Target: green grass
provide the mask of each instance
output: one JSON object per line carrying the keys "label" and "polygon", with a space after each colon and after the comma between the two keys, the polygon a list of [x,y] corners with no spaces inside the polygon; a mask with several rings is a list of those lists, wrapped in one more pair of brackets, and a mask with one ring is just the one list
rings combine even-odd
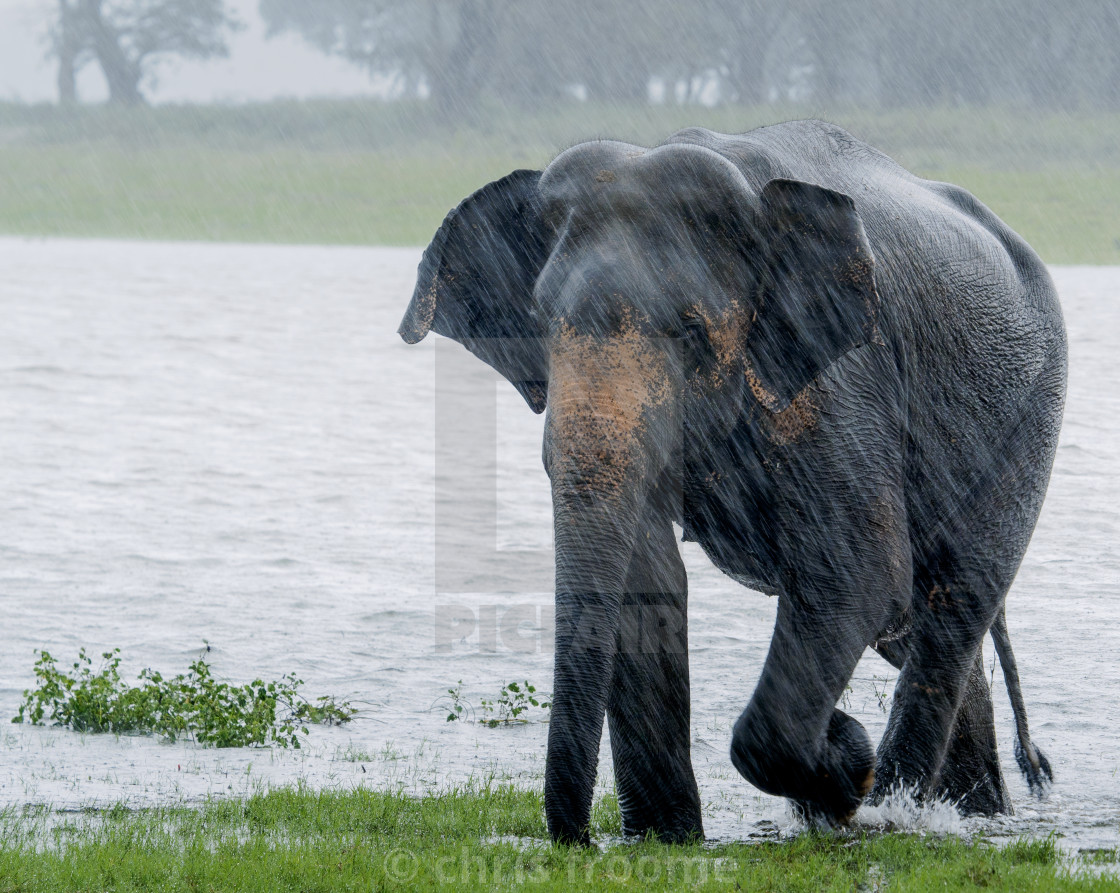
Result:
{"label": "green grass", "polygon": [[42,809],[0,813],[0,893],[64,891],[259,891],[484,890],[500,889],[567,890],[576,884],[591,890],[877,890],[1120,890],[1120,883],[1110,863],[1086,869],[1066,863],[1051,840],[1019,842],[1002,848],[958,839],[899,834],[852,836],[805,834],[790,840],[753,844],[665,846],[647,841],[620,844],[617,802],[612,798],[596,803],[591,833],[611,844],[603,850],[557,847],[545,840],[542,799],[539,792],[479,787],[414,799],[395,793],[277,790],[244,800],[216,801],[198,809],[110,810],[58,817]]}
{"label": "green grass", "polygon": [[1120,890],[1114,865],[1078,868],[1063,860],[1052,840],[1019,842],[1000,848],[984,843],[909,834],[847,836],[806,833],[787,841],[667,847],[653,842],[620,843],[617,804],[612,797],[595,805],[592,834],[611,843],[605,850],[558,847],[546,842],[541,794],[507,787],[475,788],[416,799],[393,793],[278,790],[243,800],[217,801],[197,809],[182,808],[132,811],[123,808],[57,817],[44,810],[0,813],[0,892],[195,890],[326,891],[416,889],[481,890],[508,888],[564,890],[576,885],[594,890],[641,889],[845,890]]}
{"label": "green grass", "polygon": [[84,147],[0,147],[0,233],[25,235],[330,244],[421,245],[427,242],[451,206],[482,184],[510,171],[506,158],[465,158],[455,164],[375,153],[329,152],[308,154],[296,149],[280,147],[256,153],[200,147],[133,150],[102,146]]}
{"label": "green grass", "polygon": [[540,167],[565,147],[586,138],[608,136],[649,144],[690,123],[736,133],[769,122],[816,114],[837,121],[921,175],[958,183],[975,192],[1052,263],[1120,263],[1120,115],[1042,115],[1023,111],[960,109],[877,112],[842,110],[645,106],[622,109],[570,104],[545,115],[485,108],[470,125],[449,126],[421,105],[358,102],[278,103],[239,107],[168,107],[127,110],[0,105],[0,233],[10,235],[100,237],[295,243],[425,245],[448,210],[478,186],[517,167]]}
{"label": "green grass", "polygon": [[416,799],[393,793],[278,790],[244,800],[218,801],[197,809],[115,810],[59,817],[42,810],[0,814],[0,892],[75,890],[128,891],[161,890],[318,891],[417,889],[486,889],[517,887],[559,891],[577,885],[596,890],[635,889],[851,890],[856,889],[931,890],[988,888],[999,890],[1120,890],[1114,871],[1076,868],[1063,860],[1052,840],[1016,843],[1000,848],[980,842],[906,834],[848,836],[807,833],[789,841],[670,847],[651,842],[620,843],[617,803],[611,798],[595,805],[592,834],[611,843],[605,850],[556,847],[546,841],[541,794],[507,787],[477,788]]}

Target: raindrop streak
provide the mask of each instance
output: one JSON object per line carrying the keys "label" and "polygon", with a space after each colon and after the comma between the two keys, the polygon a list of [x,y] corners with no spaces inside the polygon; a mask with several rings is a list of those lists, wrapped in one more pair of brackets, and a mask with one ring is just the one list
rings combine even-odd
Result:
{"label": "raindrop streak", "polygon": [[[0,718],[13,716],[39,646],[62,656],[120,646],[132,667],[179,668],[208,639],[215,671],[236,680],[297,670],[310,693],[329,692],[367,704],[350,729],[318,729],[300,756],[218,752],[136,738],[84,737],[63,731],[6,725],[0,733],[0,805],[50,802],[60,807],[178,801],[248,789],[244,769],[271,782],[360,778],[421,790],[489,774],[539,786],[547,724],[492,730],[470,723],[448,723],[432,702],[461,677],[475,704],[512,679],[550,680],[553,655],[530,638],[527,650],[492,628],[514,604],[531,603],[536,626],[552,595],[475,594],[458,598],[461,625],[448,654],[437,646],[434,546],[434,349],[405,347],[393,333],[420,259],[417,250],[262,247],[0,240],[0,268],[5,269],[5,325],[0,332],[0,489],[3,493],[0,591],[6,646],[0,654]],[[1016,809],[1014,818],[960,824],[1009,836],[1060,830],[1070,847],[1118,846],[1120,678],[1114,585],[1120,574],[1120,483],[1112,472],[1120,433],[1120,376],[1110,347],[1120,339],[1120,268],[1054,268],[1070,337],[1071,374],[1066,418],[1047,502],[1009,600],[1009,619],[1035,739],[1051,759],[1057,780],[1047,800],[1033,801],[1014,767],[1012,719],[997,671],[994,699],[1001,760]],[[743,782],[728,760],[731,724],[757,679],[773,626],[775,602],[722,577],[694,544],[681,545],[689,576],[694,758],[708,835],[738,839],[758,828],[791,826],[785,805]],[[462,388],[495,392],[504,439],[496,488],[500,550],[549,548],[552,524],[548,485],[540,464],[541,423],[516,392],[474,360],[476,378]],[[871,654],[857,666],[847,707],[877,741],[886,722],[877,693],[893,690],[893,671]],[[603,741],[598,787],[611,786],[609,743]],[[857,821],[903,823],[896,815],[863,810]],[[917,826],[942,828],[936,811]],[[489,636],[495,651],[479,651],[479,635]],[[344,757],[353,747],[370,757],[360,762]]]}

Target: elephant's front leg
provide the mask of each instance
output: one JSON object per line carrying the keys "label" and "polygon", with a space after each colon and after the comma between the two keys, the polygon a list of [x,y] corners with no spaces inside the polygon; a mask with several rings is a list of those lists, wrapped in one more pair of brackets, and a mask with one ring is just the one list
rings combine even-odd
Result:
{"label": "elephant's front leg", "polygon": [[662,841],[678,842],[703,836],[699,795],[690,757],[690,699],[687,642],[687,579],[670,522],[662,518],[639,533],[627,576],[618,653],[615,660],[608,704],[609,733],[623,827],[625,834],[643,835],[652,831]]}
{"label": "elephant's front leg", "polygon": [[746,779],[765,792],[789,798],[805,819],[841,825],[853,816],[874,781],[875,754],[865,728],[835,706],[868,641],[857,614],[806,609],[795,593],[780,596],[777,623],[760,680],[749,704],[734,726],[731,754],[733,764]]}

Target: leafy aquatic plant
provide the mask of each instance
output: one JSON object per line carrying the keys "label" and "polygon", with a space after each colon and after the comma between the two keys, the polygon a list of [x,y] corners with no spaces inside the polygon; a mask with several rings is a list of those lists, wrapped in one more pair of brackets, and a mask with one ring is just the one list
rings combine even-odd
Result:
{"label": "leafy aquatic plant", "polygon": [[532,707],[538,707],[548,711],[551,707],[550,697],[536,697],[537,689],[526,680],[522,683],[511,682],[503,686],[496,701],[484,699],[480,701],[485,716],[482,722],[491,727],[519,722],[523,723],[530,721],[520,716]]}
{"label": "leafy aquatic plant", "polygon": [[56,659],[48,651],[41,650],[34,669],[38,687],[23,691],[24,700],[12,722],[40,725],[51,723],[79,731],[157,734],[173,741],[183,737],[217,747],[234,747],[274,743],[283,747],[300,747],[299,733],[308,734],[308,724],[339,724],[347,722],[358,712],[351,704],[325,696],[311,703],[299,693],[304,681],[291,674],[267,683],[259,679],[239,687],[216,679],[202,655],[190,664],[188,672],[168,679],[150,668],[139,673],[139,684],[132,686],[120,678],[120,649],[102,653],[102,664],[95,671],[93,661],[83,648],[69,671],[59,670]]}
{"label": "leafy aquatic plant", "polygon": [[[526,723],[531,721],[522,715],[532,707],[548,711],[551,707],[551,696],[537,695],[537,688],[526,680],[521,683],[513,682],[503,685],[496,699],[480,699],[480,704],[483,717],[477,721],[491,728],[517,723]],[[465,720],[465,714],[474,714],[474,709],[464,697],[462,691],[463,682],[459,680],[457,684],[447,689],[447,694],[436,700],[432,707],[440,705],[449,711],[446,717],[447,722]]]}
{"label": "leafy aquatic plant", "polygon": [[463,719],[464,712],[471,709],[469,704],[465,701],[462,695],[462,680],[459,680],[456,685],[447,689],[447,695],[437,700],[436,704],[445,703],[449,712],[446,718],[447,722],[457,721]]}

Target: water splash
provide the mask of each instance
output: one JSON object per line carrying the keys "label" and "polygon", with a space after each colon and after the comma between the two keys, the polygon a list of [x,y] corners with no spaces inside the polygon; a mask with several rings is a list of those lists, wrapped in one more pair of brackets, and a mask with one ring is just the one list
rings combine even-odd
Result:
{"label": "water splash", "polygon": [[858,830],[925,832],[941,835],[961,835],[965,833],[965,822],[952,802],[944,799],[921,800],[916,797],[912,789],[897,787],[889,792],[882,802],[876,805],[863,804],[857,813],[854,824]]}

